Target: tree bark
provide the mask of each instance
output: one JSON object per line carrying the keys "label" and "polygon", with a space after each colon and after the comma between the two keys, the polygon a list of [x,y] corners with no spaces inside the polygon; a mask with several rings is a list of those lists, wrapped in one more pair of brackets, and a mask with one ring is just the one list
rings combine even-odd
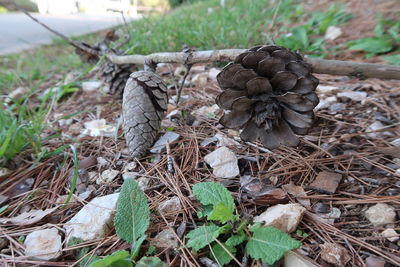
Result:
{"label": "tree bark", "polygon": [[[239,54],[244,52],[246,49],[226,49],[224,50],[219,50],[197,51],[189,54],[184,52],[173,52],[155,53],[148,55],[134,55],[118,56],[114,54],[108,54],[107,58],[115,64],[144,64],[147,62],[151,61],[155,63],[174,63],[189,64],[224,61],[233,61]],[[312,65],[313,71],[314,73],[346,76],[355,76],[359,78],[368,78],[391,79],[400,80],[400,66],[387,65],[381,64],[364,63],[347,61],[332,60],[328,60],[313,58],[305,58],[306,61]]]}

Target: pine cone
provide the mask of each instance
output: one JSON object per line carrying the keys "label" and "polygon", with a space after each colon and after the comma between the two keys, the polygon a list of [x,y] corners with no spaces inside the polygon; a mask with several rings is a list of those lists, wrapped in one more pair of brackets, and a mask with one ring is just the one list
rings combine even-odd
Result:
{"label": "pine cone", "polygon": [[110,90],[109,92],[114,95],[118,94],[122,99],[124,88],[131,73],[135,71],[136,69],[135,65],[128,64],[118,65],[106,60],[102,65],[100,71],[100,75],[102,79],[109,85]]}
{"label": "pine cone", "polygon": [[221,71],[217,77],[218,82],[223,91],[217,98],[216,101],[220,108],[230,111],[221,116],[220,123],[227,128],[242,128],[241,137],[243,141],[253,141],[259,138],[265,147],[273,149],[281,145],[296,146],[299,141],[295,134],[305,135],[313,122],[313,110],[320,100],[314,92],[319,82],[317,78],[311,74],[311,66],[303,60],[300,55],[285,48],[273,45],[254,47],[239,55],[234,62],[229,64]]}
{"label": "pine cone", "polygon": [[164,117],[164,113],[167,109],[168,99],[166,86],[160,77],[155,73],[148,71],[139,71],[131,74],[126,84],[123,95],[123,126],[126,140],[131,157],[140,157],[145,155],[147,151],[153,144],[156,138],[159,128],[160,130],[161,121]]}

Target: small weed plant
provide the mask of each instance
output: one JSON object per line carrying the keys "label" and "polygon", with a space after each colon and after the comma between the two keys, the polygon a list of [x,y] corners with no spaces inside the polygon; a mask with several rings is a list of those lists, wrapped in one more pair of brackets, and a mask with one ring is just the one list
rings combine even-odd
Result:
{"label": "small weed plant", "polygon": [[[239,245],[252,258],[261,260],[263,263],[272,264],[282,258],[285,253],[301,246],[301,242],[292,238],[286,233],[274,227],[263,227],[259,223],[249,224],[247,220],[235,214],[236,207],[231,193],[221,184],[214,182],[203,182],[193,186],[193,193],[202,205],[202,209],[196,215],[201,219],[206,219],[205,223],[187,233],[187,247],[196,252],[203,250],[208,250],[210,256],[219,266],[223,266],[234,260],[239,263],[236,257]],[[114,222],[117,235],[122,239],[133,245],[130,252],[123,250],[117,251],[101,259],[98,257],[92,258],[88,266],[92,267],[121,266],[125,267],[138,266],[154,266],[161,267],[168,266],[156,257],[142,257],[137,261],[141,246],[147,237],[146,232],[150,222],[150,209],[145,195],[133,179],[127,179],[123,185],[119,197]],[[86,258],[87,250],[79,254]],[[87,258],[80,264],[88,264]]]}

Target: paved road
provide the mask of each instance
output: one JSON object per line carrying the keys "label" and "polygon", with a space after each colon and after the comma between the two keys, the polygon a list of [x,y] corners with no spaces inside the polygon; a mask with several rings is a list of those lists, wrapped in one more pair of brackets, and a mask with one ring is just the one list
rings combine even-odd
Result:
{"label": "paved road", "polygon": [[[56,36],[48,31],[25,15],[21,13],[13,13],[11,14],[0,14],[0,55],[15,53],[17,53],[23,50],[32,48],[41,44],[49,44]],[[75,36],[98,31],[103,30],[122,23],[122,18],[119,16],[100,16],[80,14],[68,15],[50,15],[32,14],[38,19],[57,31],[69,36]]]}

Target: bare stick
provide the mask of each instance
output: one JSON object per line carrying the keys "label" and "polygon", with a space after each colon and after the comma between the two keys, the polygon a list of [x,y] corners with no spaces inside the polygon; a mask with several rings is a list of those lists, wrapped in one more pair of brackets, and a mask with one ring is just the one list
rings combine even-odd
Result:
{"label": "bare stick", "polygon": [[[395,79],[400,80],[400,66],[354,62],[348,61],[328,60],[313,58],[305,58],[306,61],[312,65],[313,71],[314,73],[335,75],[355,76],[361,78]],[[187,60],[187,54],[183,52],[175,52],[155,53],[148,55],[134,55],[118,56],[114,54],[108,54],[107,58],[115,64],[144,64],[146,59],[150,59],[156,63],[185,63],[189,64],[224,61],[233,61],[240,53],[244,53],[245,49],[226,49],[224,50],[213,50],[192,52],[191,57]]]}

